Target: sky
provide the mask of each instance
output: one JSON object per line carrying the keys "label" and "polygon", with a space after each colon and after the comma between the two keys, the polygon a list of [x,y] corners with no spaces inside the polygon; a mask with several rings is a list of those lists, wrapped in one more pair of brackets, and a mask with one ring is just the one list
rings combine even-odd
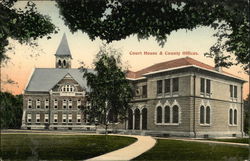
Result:
{"label": "sky", "polygon": [[[55,57],[54,55],[64,33],[66,34],[73,59],[72,62],[72,67],[76,68],[80,66],[79,62],[83,62],[88,67],[93,67],[92,63],[95,56],[103,42],[99,39],[92,41],[89,39],[88,35],[79,31],[72,34],[64,23],[59,14],[59,11],[54,2],[50,1],[38,1],[36,2],[38,10],[41,14],[50,16],[52,21],[60,30],[58,34],[52,35],[50,40],[43,38],[37,41],[39,47],[33,48],[24,44],[22,45],[10,38],[10,46],[14,47],[14,49],[5,53],[11,58],[9,62],[2,67],[2,75],[1,73],[2,80],[12,79],[17,83],[13,84],[3,84],[3,91],[7,91],[16,94],[21,94],[26,86],[34,68],[55,68]],[[129,66],[131,71],[136,71],[146,67],[157,63],[179,58],[186,57],[182,54],[178,55],[133,55],[130,53],[141,52],[178,52],[182,53],[186,51],[192,52],[196,52],[198,55],[189,56],[195,59],[210,65],[214,66],[213,59],[209,58],[205,58],[203,54],[209,51],[209,48],[216,42],[216,38],[212,36],[216,31],[208,27],[200,27],[192,31],[186,30],[179,30],[170,34],[164,47],[159,46],[154,37],[150,37],[149,39],[142,40],[138,40],[136,36],[130,36],[125,39],[118,41],[114,41],[108,45],[111,46],[123,52],[122,59],[125,64]],[[239,64],[239,66],[234,66],[229,69],[224,69],[224,70],[242,78],[243,79],[248,81],[249,77],[246,73],[245,75]],[[244,88],[243,97],[246,98],[249,91],[249,84],[247,81],[242,88]],[[28,1],[18,1],[16,7],[23,7]]]}

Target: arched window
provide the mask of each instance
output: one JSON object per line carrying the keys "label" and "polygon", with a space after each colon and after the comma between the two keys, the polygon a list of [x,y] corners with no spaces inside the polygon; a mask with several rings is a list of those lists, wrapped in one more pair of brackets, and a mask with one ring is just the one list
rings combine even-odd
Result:
{"label": "arched window", "polygon": [[60,59],[58,62],[59,67],[60,66],[62,65],[62,64]]}
{"label": "arched window", "polygon": [[165,108],[165,123],[170,123],[170,108],[171,107],[167,106]]}
{"label": "arched window", "polygon": [[132,109],[128,109],[128,129],[133,129],[133,113]]}
{"label": "arched window", "polygon": [[137,107],[134,112],[135,118],[135,122],[134,129],[139,130],[140,130],[140,111]]}
{"label": "arched window", "polygon": [[235,108],[234,113],[234,124],[237,125],[237,110]]}
{"label": "arched window", "polygon": [[157,123],[162,123],[162,107],[158,106],[157,109],[157,115],[156,113],[157,119]]}
{"label": "arched window", "polygon": [[233,122],[233,110],[231,108],[229,111],[229,124],[231,124],[232,126]]}
{"label": "arched window", "polygon": [[65,85],[61,87],[61,91],[64,92],[74,92],[75,90],[74,86],[72,85]]}
{"label": "arched window", "polygon": [[206,124],[210,124],[210,107],[208,105],[206,108]]}
{"label": "arched window", "polygon": [[205,113],[204,106],[201,106],[200,109],[200,124],[204,124],[205,120],[204,122]]}
{"label": "arched window", "polygon": [[174,107],[173,105],[173,123],[179,123],[179,108],[176,104]]}
{"label": "arched window", "polygon": [[66,66],[66,60],[63,60],[63,66]]}

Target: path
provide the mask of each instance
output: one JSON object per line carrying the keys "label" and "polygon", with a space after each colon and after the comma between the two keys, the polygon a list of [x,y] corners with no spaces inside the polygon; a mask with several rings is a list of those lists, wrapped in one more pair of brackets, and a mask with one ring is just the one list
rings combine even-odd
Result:
{"label": "path", "polygon": [[145,152],[151,149],[156,144],[156,140],[150,136],[129,135],[122,135],[120,136],[125,136],[137,138],[138,140],[134,143],[126,147],[107,153],[103,155],[88,159],[85,161],[117,161],[121,160],[126,161],[131,160],[135,158]]}
{"label": "path", "polygon": [[163,139],[176,140],[187,141],[194,142],[207,143],[222,144],[232,145],[239,146],[244,146],[249,147],[249,144],[240,143],[228,142],[219,141],[207,140],[201,140],[189,138],[168,138],[158,137],[154,137],[157,139]]}

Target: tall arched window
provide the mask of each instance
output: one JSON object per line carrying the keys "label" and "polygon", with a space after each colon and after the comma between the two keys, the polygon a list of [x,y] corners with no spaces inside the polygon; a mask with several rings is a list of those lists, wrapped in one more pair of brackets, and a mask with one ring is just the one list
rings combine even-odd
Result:
{"label": "tall arched window", "polygon": [[59,67],[60,66],[62,65],[62,64],[60,59],[58,62]]}
{"label": "tall arched window", "polygon": [[133,129],[133,113],[132,109],[128,109],[128,129]]}
{"label": "tall arched window", "polygon": [[237,110],[235,108],[234,113],[234,124],[237,125]]}
{"label": "tall arched window", "polygon": [[169,106],[165,106],[165,123],[170,123],[170,107]]}
{"label": "tall arched window", "polygon": [[135,122],[134,129],[139,130],[140,130],[140,111],[137,107],[134,112],[135,118]]}
{"label": "tall arched window", "polygon": [[173,123],[179,123],[179,108],[176,104],[174,107],[173,105]]}
{"label": "tall arched window", "polygon": [[205,113],[204,106],[201,106],[200,109],[200,124],[204,124],[205,120],[204,121]]}
{"label": "tall arched window", "polygon": [[231,124],[232,126],[233,122],[233,110],[231,108],[229,111],[229,124]]}
{"label": "tall arched window", "polygon": [[63,60],[63,66],[66,66],[66,60]]}
{"label": "tall arched window", "polygon": [[162,123],[162,108],[163,107],[159,106],[157,108],[157,114],[156,115],[157,119],[157,123]]}
{"label": "tall arched window", "polygon": [[206,124],[210,124],[210,107],[208,105],[206,108]]}

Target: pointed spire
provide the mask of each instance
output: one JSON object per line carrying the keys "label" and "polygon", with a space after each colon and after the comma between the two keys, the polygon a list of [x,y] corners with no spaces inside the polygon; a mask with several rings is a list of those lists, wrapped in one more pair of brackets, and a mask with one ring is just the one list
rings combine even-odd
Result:
{"label": "pointed spire", "polygon": [[55,55],[58,56],[70,56],[72,59],[71,54],[67,40],[66,35],[65,33],[64,33],[59,46],[57,50]]}

